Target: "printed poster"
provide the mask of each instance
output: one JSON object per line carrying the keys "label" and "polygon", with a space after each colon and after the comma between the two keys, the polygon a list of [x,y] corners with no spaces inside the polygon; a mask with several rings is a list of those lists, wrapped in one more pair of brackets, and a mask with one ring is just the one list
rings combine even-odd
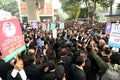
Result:
{"label": "printed poster", "polygon": [[35,29],[37,29],[38,27],[38,23],[35,21],[31,22],[33,29],[37,28]]}
{"label": "printed poster", "polygon": [[42,30],[44,30],[45,32],[46,28],[46,24],[44,23],[42,23]]}
{"label": "printed poster", "polygon": [[47,26],[46,31],[49,32],[50,30],[50,24],[47,24]]}
{"label": "printed poster", "polygon": [[56,39],[57,37],[57,29],[53,29],[55,30],[52,30],[53,38]]}
{"label": "printed poster", "polygon": [[55,23],[51,23],[50,29],[53,30],[55,29],[56,25]]}
{"label": "printed poster", "polygon": [[0,27],[1,25],[0,30],[0,48],[3,55],[5,61],[7,62],[13,58],[20,53],[22,53],[20,52],[26,49],[24,41],[24,39],[20,25],[20,24],[18,19],[8,19],[10,20],[6,20],[0,21]]}
{"label": "printed poster", "polygon": [[60,29],[63,30],[64,28],[64,23],[60,23]]}
{"label": "printed poster", "polygon": [[120,48],[120,24],[119,23],[115,23],[113,24],[112,25],[112,26],[109,40],[108,45],[113,47]]}
{"label": "printed poster", "polygon": [[39,38],[38,40],[37,38],[37,44],[39,49],[42,50],[42,49],[44,45],[44,41]]}
{"label": "printed poster", "polygon": [[105,30],[105,34],[110,34],[112,26],[112,24],[111,23],[107,23],[106,26]]}

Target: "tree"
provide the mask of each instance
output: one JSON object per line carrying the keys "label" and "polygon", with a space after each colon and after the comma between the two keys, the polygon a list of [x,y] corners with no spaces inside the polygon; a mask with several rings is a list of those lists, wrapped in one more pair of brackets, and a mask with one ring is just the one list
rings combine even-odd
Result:
{"label": "tree", "polygon": [[[109,6],[110,8],[110,15],[112,15],[112,7],[114,0],[83,0],[87,5],[87,1],[88,3],[88,13],[89,15],[91,11],[92,11],[93,15],[92,13],[91,19],[93,19],[93,24],[95,19],[96,19],[97,15],[96,12],[97,14],[96,10],[97,6],[96,8],[97,4],[100,4],[101,8],[102,6],[105,11],[106,11]],[[94,8],[92,9],[94,10],[89,11],[91,7]],[[93,6],[91,6],[91,5],[90,1],[92,1]],[[88,15],[88,17],[89,17],[89,16]]]}
{"label": "tree", "polygon": [[80,7],[81,3],[80,5],[80,0],[61,0],[60,2],[62,3],[62,7],[63,11],[64,11],[72,18],[77,20],[79,15],[81,6]]}
{"label": "tree", "polygon": [[[115,0],[60,0],[60,1],[62,4],[62,9],[70,15],[71,15],[72,19],[74,15],[74,17],[75,19],[75,15],[78,13],[75,11],[76,8],[78,5],[79,7],[79,9],[77,10],[79,14],[79,17],[82,18],[88,18],[88,21],[90,18],[93,22],[94,24],[94,19],[95,21],[97,16],[98,18],[98,13],[100,13],[100,11],[103,12],[105,12],[109,6],[110,8],[110,14],[112,14],[112,5],[114,1]],[[83,8],[82,9],[81,4],[85,4],[85,7]],[[74,12],[76,14],[73,15]],[[74,4],[75,5],[77,6],[75,7]],[[76,4],[77,2],[77,5]]]}
{"label": "tree", "polygon": [[11,12],[12,16],[15,16],[19,18],[19,14],[18,5],[16,1],[14,0],[0,0],[0,9],[2,9],[6,11]]}
{"label": "tree", "polygon": [[81,8],[79,17],[82,18],[87,18],[88,16],[88,8],[86,6],[85,8]]}
{"label": "tree", "polygon": [[112,6],[114,2],[114,0],[99,0],[98,4],[99,3],[104,9],[108,9],[106,8],[110,7],[110,15],[112,15]]}

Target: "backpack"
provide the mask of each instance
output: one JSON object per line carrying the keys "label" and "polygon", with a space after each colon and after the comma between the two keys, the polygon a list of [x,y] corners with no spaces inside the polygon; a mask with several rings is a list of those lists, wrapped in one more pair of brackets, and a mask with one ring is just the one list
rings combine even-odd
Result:
{"label": "backpack", "polygon": [[118,70],[118,65],[116,63],[113,67],[110,63],[107,63],[109,67],[105,72],[101,78],[101,80],[120,80],[120,70]]}

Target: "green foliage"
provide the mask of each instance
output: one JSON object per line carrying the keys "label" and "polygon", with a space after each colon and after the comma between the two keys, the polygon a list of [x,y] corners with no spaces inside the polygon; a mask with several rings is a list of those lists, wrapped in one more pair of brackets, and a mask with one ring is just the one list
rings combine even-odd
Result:
{"label": "green foliage", "polygon": [[[112,3],[113,5],[114,0],[60,0],[61,4],[62,4],[62,8],[65,12],[71,16],[71,18],[75,18],[74,19],[78,17],[79,16],[79,18],[88,18],[88,15],[90,19],[91,18],[92,19],[94,15],[95,18],[100,16],[97,15],[100,15],[98,14],[106,11],[108,7],[111,7],[110,3],[111,4]],[[85,4],[85,8],[81,8],[82,3],[83,4]],[[79,12],[79,15],[78,14]]]}
{"label": "green foliage", "polygon": [[20,0],[24,2],[26,1],[24,0]]}
{"label": "green foliage", "polygon": [[15,16],[19,18],[19,14],[18,5],[16,1],[14,0],[0,0],[0,9],[2,9],[6,11],[11,12],[12,16]]}
{"label": "green foliage", "polygon": [[0,9],[2,9],[8,4],[16,0],[0,0]]}
{"label": "green foliage", "polygon": [[71,6],[70,4],[68,8],[67,6],[67,11],[66,11],[69,15],[70,13],[71,18],[77,19],[79,15],[80,11],[80,4],[78,3],[72,3]]}
{"label": "green foliage", "polygon": [[102,7],[106,9],[107,8],[109,7],[109,2],[106,0],[102,1],[104,0],[99,0],[99,2],[98,2]]}
{"label": "green foliage", "polygon": [[87,18],[88,16],[88,8],[86,6],[85,8],[81,8],[81,11],[79,17],[82,18]]}
{"label": "green foliage", "polygon": [[72,18],[77,20],[79,15],[81,6],[80,7],[80,2],[79,1],[81,0],[61,0],[62,6],[63,11],[64,11]]}
{"label": "green foliage", "polygon": [[110,7],[110,6],[111,1],[113,5],[114,0],[99,0],[98,2],[101,6],[105,8]]}

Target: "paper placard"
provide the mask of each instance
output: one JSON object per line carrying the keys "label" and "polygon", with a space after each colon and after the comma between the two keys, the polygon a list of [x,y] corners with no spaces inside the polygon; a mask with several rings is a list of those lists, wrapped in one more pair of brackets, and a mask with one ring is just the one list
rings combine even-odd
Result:
{"label": "paper placard", "polygon": [[120,24],[116,23],[115,23],[113,24],[112,25],[112,26],[109,40],[108,45],[113,47],[120,48]]}
{"label": "paper placard", "polygon": [[112,26],[112,24],[111,23],[107,23],[106,26],[105,30],[105,34],[110,34]]}
{"label": "paper placard", "polygon": [[0,27],[1,25],[0,30],[0,48],[5,61],[7,62],[13,58],[22,51],[26,49],[24,41],[24,39],[20,25],[19,20],[17,19],[8,19],[10,20],[6,20],[0,21]]}

